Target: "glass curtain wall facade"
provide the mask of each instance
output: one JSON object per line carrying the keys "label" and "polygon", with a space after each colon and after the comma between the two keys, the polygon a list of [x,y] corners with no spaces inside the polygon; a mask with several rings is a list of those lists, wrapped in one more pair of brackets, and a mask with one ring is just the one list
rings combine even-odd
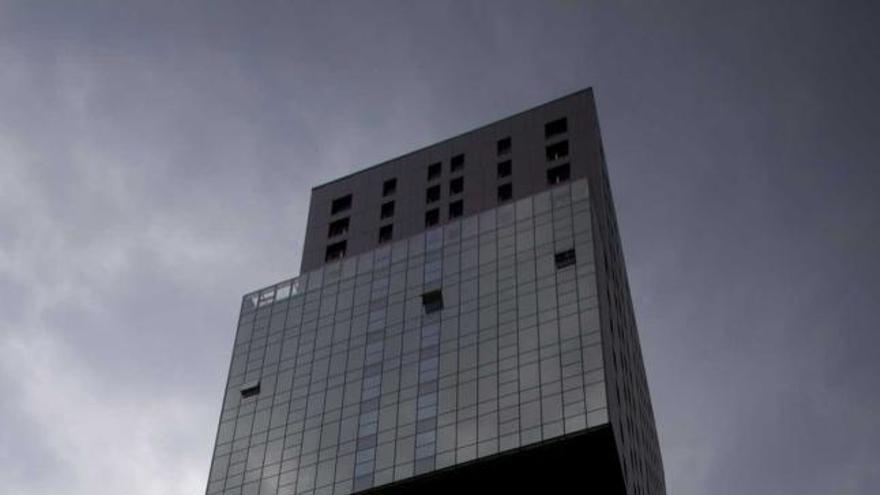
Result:
{"label": "glass curtain wall facade", "polygon": [[[587,183],[581,180],[318,269],[244,297],[207,494],[338,494],[355,492],[606,423],[607,416]],[[422,295],[440,290],[442,307],[428,313]],[[556,254],[573,250],[573,262],[557,269]],[[257,386],[258,394],[241,394]]]}

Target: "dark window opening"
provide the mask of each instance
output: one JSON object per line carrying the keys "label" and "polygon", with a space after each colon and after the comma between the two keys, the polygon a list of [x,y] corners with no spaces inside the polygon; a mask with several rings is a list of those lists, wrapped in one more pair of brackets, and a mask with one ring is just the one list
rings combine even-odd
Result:
{"label": "dark window opening", "polygon": [[327,246],[326,250],[325,261],[328,262],[334,261],[341,258],[345,256],[347,244],[347,241],[341,241]]}
{"label": "dark window opening", "polygon": [[383,196],[387,196],[396,193],[396,186],[397,182],[395,177],[391,179],[387,180],[383,183]]}
{"label": "dark window opening", "polygon": [[449,219],[456,218],[462,216],[463,212],[463,200],[459,200],[449,204]]}
{"label": "dark window opening", "polygon": [[443,301],[442,294],[441,290],[435,290],[422,294],[422,301],[426,315],[443,309]]}
{"label": "dark window opening", "polygon": [[562,158],[569,156],[569,144],[567,140],[546,147],[546,157],[548,161],[556,160]]}
{"label": "dark window opening", "polygon": [[429,204],[439,200],[441,192],[440,185],[430,186],[426,191],[426,203]]}
{"label": "dark window opening", "polygon": [[435,208],[426,212],[425,217],[425,226],[430,227],[439,224],[439,209]]}
{"label": "dark window opening", "polygon": [[512,144],[511,137],[507,137],[497,141],[497,155],[504,155],[511,152]]}
{"label": "dark window opening", "polygon": [[388,225],[382,226],[379,230],[379,243],[381,244],[392,240],[393,230],[393,225]]}
{"label": "dark window opening", "polygon": [[349,218],[347,217],[332,222],[329,224],[329,228],[328,237],[332,238],[347,233],[349,226]]}
{"label": "dark window opening", "polygon": [[455,172],[463,169],[465,160],[464,154],[460,154],[452,157],[450,163],[450,171]]}
{"label": "dark window opening", "polygon": [[395,211],[395,201],[390,201],[381,205],[380,214],[380,219],[388,218],[393,216]]}
{"label": "dark window opening", "polygon": [[252,382],[243,385],[240,391],[242,398],[246,398],[258,395],[260,392],[260,381]]}
{"label": "dark window opening", "polygon": [[502,185],[498,187],[498,202],[502,202],[510,200],[512,197],[512,184],[508,183]]}
{"label": "dark window opening", "polygon": [[442,169],[441,168],[441,163],[437,162],[432,164],[428,166],[427,179],[432,180],[440,177]]}
{"label": "dark window opening", "polygon": [[352,195],[350,194],[333,200],[331,206],[331,214],[335,214],[350,209],[352,202]]}
{"label": "dark window opening", "polygon": [[570,266],[574,265],[576,261],[575,249],[570,249],[555,254],[555,264],[557,269],[561,269]]}
{"label": "dark window opening", "polygon": [[450,194],[460,194],[463,190],[463,177],[459,177],[450,181]]}
{"label": "dark window opening", "polygon": [[548,138],[562,134],[567,132],[567,118],[562,118],[550,122],[545,125],[545,138]]}
{"label": "dark window opening", "polygon": [[497,178],[504,178],[510,176],[512,172],[512,164],[510,160],[506,160],[497,164]]}
{"label": "dark window opening", "polygon": [[566,181],[570,179],[570,168],[569,164],[565,164],[552,168],[547,171],[547,180],[549,185],[559,184]]}

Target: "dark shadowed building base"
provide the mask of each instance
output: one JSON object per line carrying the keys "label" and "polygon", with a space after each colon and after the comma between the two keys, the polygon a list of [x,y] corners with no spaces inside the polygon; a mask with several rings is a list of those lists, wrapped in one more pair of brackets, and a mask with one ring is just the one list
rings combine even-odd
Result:
{"label": "dark shadowed building base", "polygon": [[626,494],[619,466],[614,439],[609,425],[603,425],[580,433],[530,446],[517,451],[506,452],[489,458],[482,458],[468,463],[429,473],[400,482],[363,491],[356,493],[368,495],[453,494],[486,493],[555,493]]}

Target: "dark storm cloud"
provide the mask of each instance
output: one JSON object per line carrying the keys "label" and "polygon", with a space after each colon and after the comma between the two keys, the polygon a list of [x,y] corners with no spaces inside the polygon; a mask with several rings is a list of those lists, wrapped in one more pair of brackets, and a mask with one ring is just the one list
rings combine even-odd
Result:
{"label": "dark storm cloud", "polygon": [[877,375],[878,222],[880,173],[877,165],[878,10],[871,2],[753,2],[749,3],[663,2],[588,4],[573,2],[260,2],[0,2],[0,386],[13,398],[0,406],[0,483],[8,493],[191,493],[203,490],[240,294],[295,274],[311,186],[586,86],[595,87],[670,493],[868,493],[880,483]]}

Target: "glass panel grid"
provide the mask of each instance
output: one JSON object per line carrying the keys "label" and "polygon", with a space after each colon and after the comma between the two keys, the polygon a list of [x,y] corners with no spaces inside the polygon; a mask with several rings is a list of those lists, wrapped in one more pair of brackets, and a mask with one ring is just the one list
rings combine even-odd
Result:
{"label": "glass panel grid", "polygon": [[[577,431],[608,421],[586,180],[580,180],[339,262],[244,297],[207,493],[303,494],[349,493]],[[435,288],[443,291],[444,305],[439,312],[424,314],[420,295]],[[573,247],[577,252],[575,265],[556,270],[553,254]],[[253,380],[261,382],[259,395],[242,399],[240,385]]]}

